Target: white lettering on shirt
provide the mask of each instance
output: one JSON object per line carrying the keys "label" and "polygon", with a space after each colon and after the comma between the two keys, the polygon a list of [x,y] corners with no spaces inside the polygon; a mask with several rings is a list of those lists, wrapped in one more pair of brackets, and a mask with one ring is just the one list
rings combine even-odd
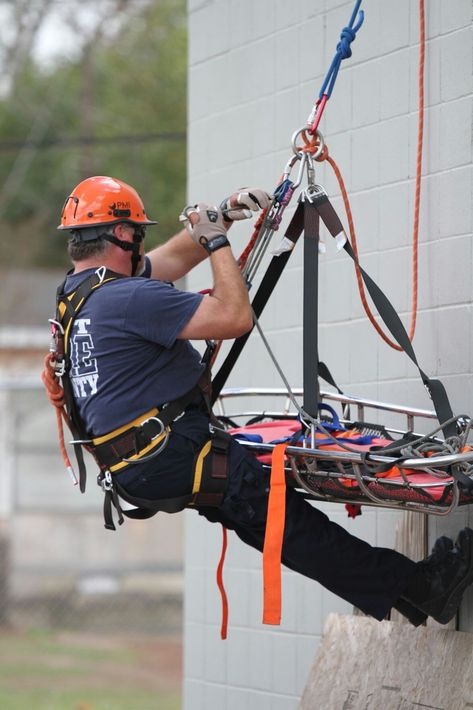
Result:
{"label": "white lettering on shirt", "polygon": [[73,333],[70,340],[71,354],[71,381],[76,398],[86,398],[97,393],[97,384],[99,375],[96,358],[93,357],[94,349],[94,345],[92,337],[87,328],[90,324],[90,319],[86,318],[78,318],[74,321],[73,328]]}

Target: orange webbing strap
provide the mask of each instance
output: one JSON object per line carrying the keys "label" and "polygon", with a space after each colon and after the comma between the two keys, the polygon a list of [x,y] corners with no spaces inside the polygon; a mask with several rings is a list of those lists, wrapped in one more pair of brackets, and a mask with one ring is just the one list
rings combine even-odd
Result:
{"label": "orange webbing strap", "polygon": [[288,443],[282,443],[275,446],[272,456],[272,463],[266,527],[263,554],[263,576],[264,594],[263,623],[279,625],[281,620],[281,558],[285,521],[286,497],[285,468],[285,453]]}
{"label": "orange webbing strap", "polygon": [[227,547],[227,530],[222,524],[222,535],[223,533],[221,555],[217,569],[216,577],[217,583],[221,596],[222,607],[221,638],[223,640],[227,639],[228,616],[228,601],[223,581],[223,569]]}

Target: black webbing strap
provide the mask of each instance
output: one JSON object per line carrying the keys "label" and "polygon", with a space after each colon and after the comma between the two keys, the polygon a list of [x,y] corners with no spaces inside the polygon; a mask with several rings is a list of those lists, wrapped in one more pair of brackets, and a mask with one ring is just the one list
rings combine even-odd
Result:
{"label": "black webbing strap", "polygon": [[229,448],[232,438],[227,432],[220,428],[212,427],[211,446],[210,452],[204,459],[200,489],[194,496],[192,502],[192,507],[218,507],[222,503],[227,485],[229,459],[228,454]]}
{"label": "black webbing strap", "polygon": [[[318,365],[318,376],[337,390],[340,395],[344,395],[344,393],[338,385],[335,380],[331,372],[328,367],[324,362],[317,359]],[[343,403],[342,408],[343,416],[347,419],[351,419],[350,408],[350,403]]]}
{"label": "black webbing strap", "polygon": [[335,388],[340,395],[344,395],[344,393],[338,385],[335,380],[331,372],[326,364],[322,361],[318,360],[318,372],[319,376],[326,382]]}
{"label": "black webbing strap", "polygon": [[[253,300],[252,307],[257,318],[259,318],[277,283],[292,253],[293,249],[272,258]],[[252,331],[250,331],[235,340],[228,354],[214,378],[212,384],[212,404],[217,399],[228,378]],[[285,233],[285,237],[295,244],[301,235],[304,225],[304,214],[303,205],[299,203]]]}
{"label": "black webbing strap", "polygon": [[[165,499],[149,500],[129,495],[116,481],[113,481],[111,488],[105,491],[103,511],[105,528],[111,530],[116,530],[113,515],[113,507],[117,512],[119,526],[124,522],[124,516],[131,519],[147,519],[153,516],[159,512],[174,513],[184,510],[189,504],[192,498],[191,494],[183,496]],[[120,504],[120,497],[135,508],[128,510],[122,508]]]}
{"label": "black webbing strap", "polygon": [[303,201],[304,219],[304,245],[303,268],[303,405],[304,411],[314,418],[318,417],[319,388],[318,383],[318,285],[319,263],[319,214],[315,206],[311,202]]}
{"label": "black webbing strap", "polygon": [[[402,322],[388,298],[360,265],[350,243],[346,241],[343,248],[357,265],[360,271],[362,278],[382,320],[396,341],[417,367],[424,385],[430,394],[438,419],[441,424],[452,418],[453,414],[444,386],[439,380],[429,378],[419,365],[411,342]],[[343,227],[337,214],[326,195],[322,193],[314,197],[314,204],[321,218],[332,236],[336,237],[343,231]],[[443,427],[445,438],[456,434],[455,421]]]}
{"label": "black webbing strap", "polygon": [[[70,327],[72,322],[91,293],[103,283],[120,278],[120,274],[101,268],[84,279],[74,291],[67,294],[63,293],[65,281],[57,288],[57,305],[56,318],[67,335],[64,339],[65,372],[62,376],[62,381],[64,392],[65,407],[69,425],[74,441],[88,438],[84,430],[74,399],[69,372],[70,365],[69,342]],[[81,444],[73,444],[79,471],[79,487],[81,492],[85,493],[87,473]],[[61,303],[66,308],[61,316],[59,309]]]}
{"label": "black webbing strap", "polygon": [[81,282],[77,288],[68,294],[63,291],[65,282],[58,287],[57,294],[57,306],[62,303],[65,307],[64,314],[58,318],[65,331],[67,330],[71,321],[75,318],[85,302],[94,290],[103,284],[124,276],[102,267],[88,276]]}

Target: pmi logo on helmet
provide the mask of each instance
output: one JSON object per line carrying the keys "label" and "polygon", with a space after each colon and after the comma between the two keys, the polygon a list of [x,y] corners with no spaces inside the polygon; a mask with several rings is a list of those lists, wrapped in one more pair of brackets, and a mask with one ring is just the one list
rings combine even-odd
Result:
{"label": "pmi logo on helmet", "polygon": [[116,217],[131,217],[131,206],[129,201],[119,201],[109,206],[109,210],[110,210],[109,214],[113,214]]}

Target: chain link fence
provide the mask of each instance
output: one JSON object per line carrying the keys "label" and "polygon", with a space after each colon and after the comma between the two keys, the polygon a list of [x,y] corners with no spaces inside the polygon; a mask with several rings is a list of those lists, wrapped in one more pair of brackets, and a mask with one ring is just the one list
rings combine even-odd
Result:
{"label": "chain link fence", "polygon": [[127,521],[113,533],[104,529],[101,511],[103,496],[95,481],[96,467],[92,460],[88,461],[88,478],[86,494],[82,495],[66,473],[58,450],[55,414],[46,397],[38,375],[0,379],[0,449],[2,465],[0,479],[0,624],[10,627],[60,629],[113,633],[166,634],[179,633],[181,628],[183,577],[182,541],[183,516],[159,515],[147,521]]}

